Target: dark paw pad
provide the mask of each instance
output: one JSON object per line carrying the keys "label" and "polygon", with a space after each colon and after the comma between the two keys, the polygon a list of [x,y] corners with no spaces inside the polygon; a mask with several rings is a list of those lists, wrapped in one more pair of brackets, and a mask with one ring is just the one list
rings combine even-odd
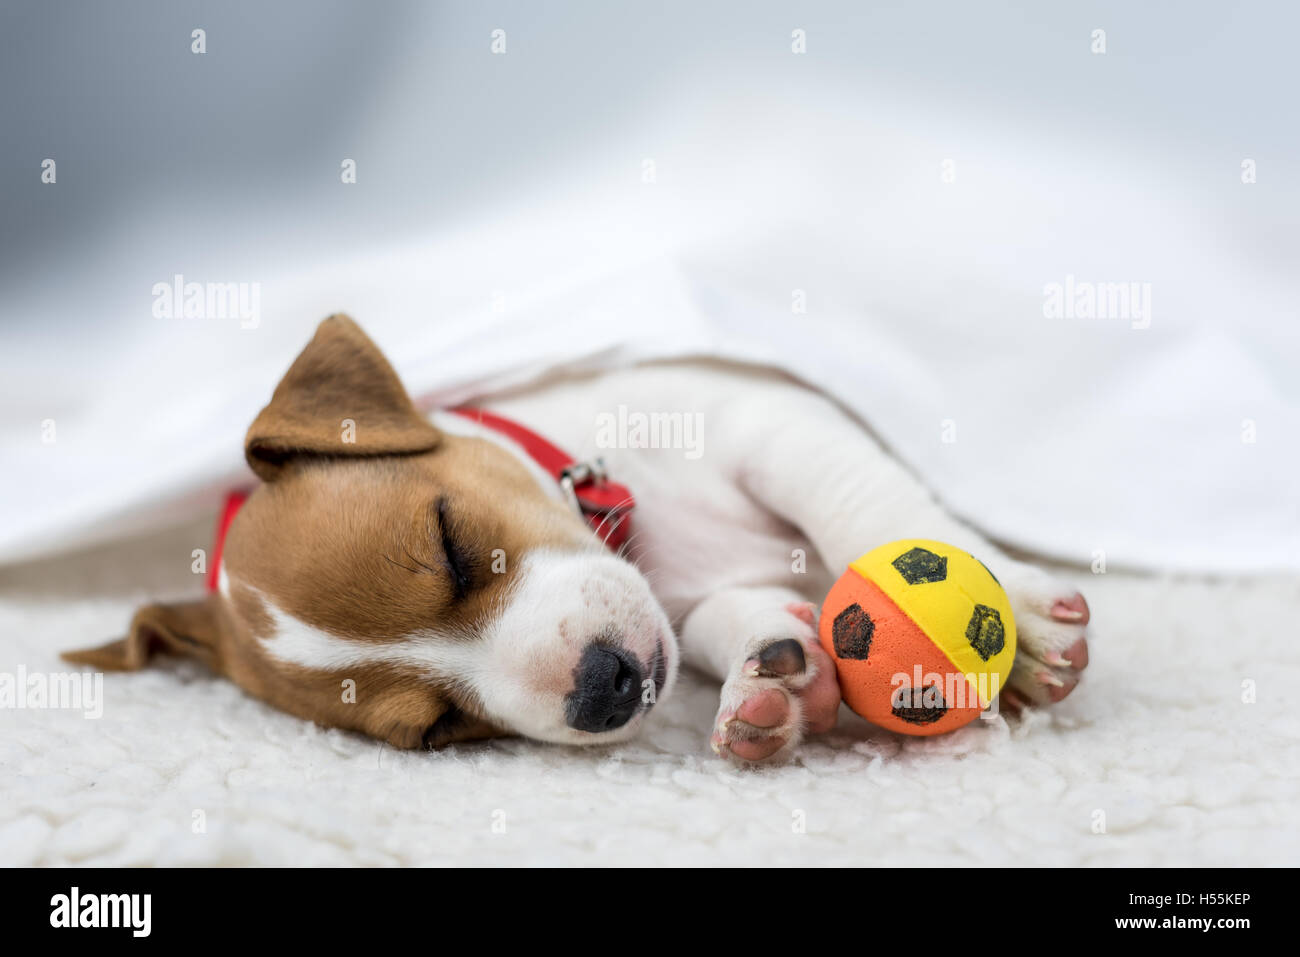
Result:
{"label": "dark paw pad", "polygon": [[800,642],[795,639],[783,639],[769,644],[758,654],[759,670],[760,674],[770,676],[788,676],[801,673],[805,670],[806,662],[804,651]]}

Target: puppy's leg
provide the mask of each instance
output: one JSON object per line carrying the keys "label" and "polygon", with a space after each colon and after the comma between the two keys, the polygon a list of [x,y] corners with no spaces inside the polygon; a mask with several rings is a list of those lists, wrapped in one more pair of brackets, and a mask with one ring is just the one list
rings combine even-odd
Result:
{"label": "puppy's leg", "polygon": [[900,538],[932,538],[959,546],[987,563],[1008,593],[1017,624],[1018,652],[1004,700],[1011,705],[1059,701],[1073,690],[1088,659],[1085,630],[1089,617],[1088,606],[1076,589],[1033,566],[1013,560],[945,511],[916,477],[891,455],[861,426],[832,403],[815,393],[793,389],[769,405],[760,431],[750,431],[737,467],[742,486],[767,508],[801,528],[834,574],[844,569],[849,562],[874,546]]}
{"label": "puppy's leg", "polygon": [[778,761],[787,757],[806,733],[824,731],[834,727],[840,696],[833,663],[817,641],[814,607],[788,588],[733,588],[715,593],[701,603],[685,618],[681,638],[685,661],[723,681],[720,704],[710,742],[716,753],[741,762]]}

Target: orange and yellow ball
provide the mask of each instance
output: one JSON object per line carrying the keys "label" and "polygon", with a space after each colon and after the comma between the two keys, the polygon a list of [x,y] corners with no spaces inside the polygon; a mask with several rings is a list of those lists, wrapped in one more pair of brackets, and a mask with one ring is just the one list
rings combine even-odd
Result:
{"label": "orange and yellow ball", "polygon": [[929,540],[899,540],[873,550],[855,560],[832,587],[822,607],[819,629],[820,642],[835,661],[843,700],[851,709],[873,724],[911,735],[934,735],[964,726],[984,711],[1007,683],[1015,653],[1017,631],[1007,595],[991,572],[978,559],[953,546]]}

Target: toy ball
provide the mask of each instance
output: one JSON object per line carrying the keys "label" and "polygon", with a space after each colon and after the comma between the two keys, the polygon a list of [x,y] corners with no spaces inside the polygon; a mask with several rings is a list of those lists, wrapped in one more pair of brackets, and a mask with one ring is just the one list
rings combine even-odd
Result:
{"label": "toy ball", "polygon": [[1007,595],[991,572],[977,559],[962,550],[940,542],[918,539],[897,541],[874,549],[853,562],[830,590],[823,605],[819,627],[820,642],[835,661],[843,700],[859,715],[877,725],[909,735],[935,735],[967,725],[993,702],[1009,677],[1016,648],[1015,622]]}

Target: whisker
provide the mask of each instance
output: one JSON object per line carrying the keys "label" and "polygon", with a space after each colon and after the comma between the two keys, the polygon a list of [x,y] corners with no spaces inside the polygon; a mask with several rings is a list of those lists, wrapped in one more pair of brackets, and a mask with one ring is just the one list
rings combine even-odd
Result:
{"label": "whisker", "polygon": [[385,554],[383,557],[389,562],[394,565],[405,569],[416,574],[420,572],[416,569],[398,562],[397,562]]}
{"label": "whisker", "polygon": [[431,574],[438,574],[438,570],[421,561],[410,553],[404,546],[403,551],[409,559],[419,565]]}

